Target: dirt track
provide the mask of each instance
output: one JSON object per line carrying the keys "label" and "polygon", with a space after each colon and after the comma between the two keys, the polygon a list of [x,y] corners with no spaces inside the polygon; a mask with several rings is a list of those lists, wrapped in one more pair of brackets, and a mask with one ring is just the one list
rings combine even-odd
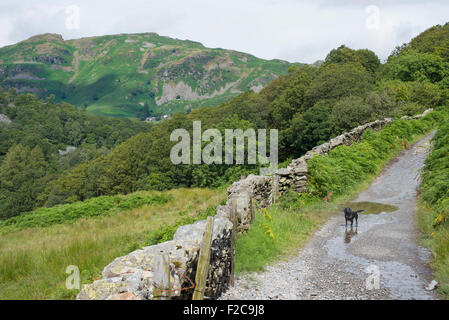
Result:
{"label": "dirt track", "polygon": [[[372,202],[391,205],[397,207],[397,211],[374,214],[360,214],[358,228],[345,228],[343,213],[336,214],[317,232],[303,250],[295,257],[268,267],[266,272],[249,274],[237,279],[236,284],[221,299],[437,299],[436,291],[426,291],[426,287],[432,279],[432,273],[427,264],[430,255],[429,251],[419,245],[419,235],[415,223],[416,191],[419,184],[419,170],[422,168],[430,147],[431,134],[401,154],[388,165],[368,188],[354,200],[356,207],[358,202]],[[378,274],[379,288],[376,288],[376,278]]]}

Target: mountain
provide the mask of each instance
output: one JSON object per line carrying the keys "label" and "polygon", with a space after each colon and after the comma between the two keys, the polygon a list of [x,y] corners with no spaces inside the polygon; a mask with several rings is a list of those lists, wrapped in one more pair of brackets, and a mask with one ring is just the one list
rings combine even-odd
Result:
{"label": "mountain", "polygon": [[19,92],[32,92],[42,98],[53,93],[57,101],[65,101],[80,107],[86,107],[88,112],[99,115],[122,117],[148,116],[154,114],[170,114],[206,106],[216,106],[240,93],[251,89],[257,92],[278,76],[286,73],[292,64],[279,60],[264,60],[245,53],[217,48],[207,48],[198,42],[174,39],[153,33],[111,35],[67,40],[56,34],[44,34],[35,36],[16,44],[0,48],[0,85],[7,89],[13,87]]}

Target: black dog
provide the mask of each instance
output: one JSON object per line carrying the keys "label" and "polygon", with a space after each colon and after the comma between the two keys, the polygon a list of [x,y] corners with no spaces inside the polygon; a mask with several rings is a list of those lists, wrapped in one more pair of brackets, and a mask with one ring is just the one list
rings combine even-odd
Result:
{"label": "black dog", "polygon": [[357,226],[358,224],[358,213],[363,211],[365,210],[352,211],[351,208],[345,208],[344,210],[346,226],[347,226],[348,219],[351,223],[351,228],[353,225],[353,220],[355,217],[356,223]]}

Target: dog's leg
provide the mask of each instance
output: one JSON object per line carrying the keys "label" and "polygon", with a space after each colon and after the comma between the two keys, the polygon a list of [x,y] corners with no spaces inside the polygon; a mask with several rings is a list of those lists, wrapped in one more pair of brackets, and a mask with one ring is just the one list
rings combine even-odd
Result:
{"label": "dog's leg", "polygon": [[358,214],[355,215],[356,222],[356,226],[358,226]]}

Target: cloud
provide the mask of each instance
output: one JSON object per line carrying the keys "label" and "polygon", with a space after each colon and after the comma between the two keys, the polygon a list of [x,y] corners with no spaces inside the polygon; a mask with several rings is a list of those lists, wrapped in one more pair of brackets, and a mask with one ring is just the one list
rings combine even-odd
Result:
{"label": "cloud", "polygon": [[[230,0],[226,1],[208,0],[167,0],[163,1],[145,0],[127,0],[126,3],[101,0],[96,1],[86,0],[42,0],[30,5],[30,1],[10,0],[2,0],[0,7],[0,46],[15,43],[36,34],[47,32],[58,33],[67,39],[98,35],[140,32],[155,32],[167,36],[198,41],[209,47],[218,47],[247,52],[266,59],[274,58],[311,63],[318,59],[323,59],[330,50],[342,44],[355,48],[368,48],[373,50],[384,60],[396,46],[409,41],[413,37],[433,25],[445,23],[449,5],[448,1],[436,0],[423,2],[402,0],[393,2],[383,0],[361,1],[337,0],[304,1],[284,0],[280,1],[268,0]],[[67,28],[67,21],[70,17],[65,8],[73,4],[79,8],[79,28]],[[375,10],[367,11],[368,5],[378,9],[377,16]],[[372,29],[373,14],[378,24]]]}

